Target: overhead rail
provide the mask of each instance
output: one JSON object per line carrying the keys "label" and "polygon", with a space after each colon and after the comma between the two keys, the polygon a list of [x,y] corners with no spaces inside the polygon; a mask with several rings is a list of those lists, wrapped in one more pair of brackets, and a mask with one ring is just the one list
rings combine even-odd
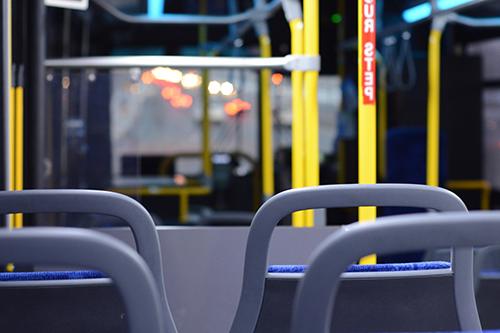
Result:
{"label": "overhead rail", "polygon": [[382,30],[378,36],[381,37],[389,35],[409,29],[417,25],[434,20],[436,18],[448,15],[449,14],[454,13],[473,8],[488,2],[492,2],[492,0],[477,0],[468,2],[459,5],[444,9],[439,9],[439,6],[435,5],[432,5],[429,15],[420,20],[413,22],[399,24]]}
{"label": "overhead rail", "polygon": [[480,28],[496,27],[500,27],[500,17],[477,18],[465,16],[454,13],[447,15],[447,21],[451,23],[455,23],[469,27]]}
{"label": "overhead rail", "polygon": [[67,69],[80,68],[111,69],[115,68],[152,67],[168,66],[179,68],[209,68],[213,69],[226,68],[259,69],[278,69],[290,71],[293,70],[318,70],[320,66],[320,60],[319,56],[310,56],[289,55],[282,57],[214,57],[192,56],[118,56],[48,59],[45,62],[45,66],[49,68],[63,68]]}
{"label": "overhead rail", "polygon": [[280,8],[281,4],[281,0],[274,0],[264,5],[253,8],[241,13],[230,15],[221,16],[205,15],[175,14],[164,14],[160,16],[152,18],[145,15],[132,15],[125,13],[109,3],[107,0],[93,0],[93,2],[117,19],[130,24],[150,24],[205,25],[228,25],[240,23],[246,21],[262,21],[267,19],[274,14],[276,10]]}
{"label": "overhead rail", "polygon": [[[409,23],[403,22],[405,23],[396,24],[383,29],[377,32],[377,38],[381,38],[389,36],[409,30],[416,26],[429,22],[435,19],[435,18],[470,9],[484,4],[494,0],[477,0],[474,1],[455,6],[455,7],[444,9],[440,9],[436,8],[432,9],[429,15],[422,19],[414,22]],[[352,38],[340,44],[340,48],[347,50],[356,49],[357,45],[357,38]]]}

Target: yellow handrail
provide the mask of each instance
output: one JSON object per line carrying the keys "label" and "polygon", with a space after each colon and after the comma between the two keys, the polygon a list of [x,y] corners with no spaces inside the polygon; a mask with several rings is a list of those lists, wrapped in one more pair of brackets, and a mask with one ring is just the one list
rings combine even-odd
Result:
{"label": "yellow handrail", "polygon": [[[319,117],[318,98],[317,94],[318,88],[318,80],[319,72],[316,70],[309,70],[304,73],[304,84],[305,88],[304,95],[305,105],[308,109],[305,109],[305,152],[306,156],[305,173],[305,186],[315,186],[319,185]],[[319,56],[319,0],[304,0],[303,6],[304,8],[304,54],[308,56]],[[305,212],[306,215],[305,226],[310,227],[314,226],[314,211],[310,210]]]}
{"label": "yellow handrail", "polygon": [[[15,126],[15,153],[14,160],[15,166],[14,170],[15,176],[15,182],[14,189],[18,191],[23,190],[23,178],[24,160],[23,156],[24,152],[24,132],[23,128],[24,118],[23,87],[21,86],[17,86],[14,91],[15,93],[15,122],[14,120]],[[23,228],[23,215],[19,213],[14,215],[14,228]]]}
{"label": "yellow handrail", "polygon": [[[305,154],[304,147],[305,143],[304,132],[304,75],[302,71],[296,70],[291,72],[292,96],[292,188],[298,188],[303,187],[305,183]],[[294,55],[303,55],[304,39],[303,23],[301,19],[295,19],[290,21],[291,41],[291,53]],[[295,227],[305,227],[305,212],[301,211],[293,214],[292,219],[292,225]]]}
{"label": "yellow handrail", "polygon": [[480,206],[482,210],[489,210],[491,206],[490,202],[490,198],[492,189],[490,182],[483,180],[450,180],[446,182],[446,188],[453,190],[477,190],[481,191]]}
{"label": "yellow handrail", "polygon": [[[376,0],[358,0],[358,107],[358,139],[359,150],[358,162],[359,184],[372,184],[376,183],[377,177],[377,166],[376,155],[377,149],[376,108],[376,81],[375,70],[376,62],[375,58],[376,46],[376,21],[375,17],[376,5]],[[360,222],[367,221],[374,221],[376,217],[376,207],[359,207],[359,218]],[[372,264],[376,263],[376,255],[370,255],[359,260],[361,264]]]}
{"label": "yellow handrail", "polygon": [[209,75],[208,70],[202,70],[202,100],[203,104],[202,108],[202,150],[203,170],[205,177],[211,177],[213,173],[213,170],[211,158],[211,128],[209,106],[209,98],[208,87]]}
{"label": "yellow handrail", "polygon": [[[208,91],[209,73],[207,69],[203,69],[202,72],[202,83],[201,87],[202,91],[202,148],[203,170],[205,177],[211,177],[213,173],[213,169],[211,159],[211,137],[210,108],[209,92]],[[203,48],[201,54],[206,55],[205,47],[208,40],[208,26],[203,24],[198,26],[198,42]],[[206,14],[208,10],[208,0],[199,0],[199,14]]]}
{"label": "yellow handrail", "polygon": [[[265,200],[274,194],[274,162],[273,139],[273,129],[271,97],[271,89],[270,85],[271,79],[271,69],[263,69],[260,73],[261,99],[261,124],[262,138],[261,142],[262,148],[262,175],[263,199]],[[271,44],[269,36],[264,35],[259,36],[259,40],[262,57],[271,57]]]}
{"label": "yellow handrail", "polygon": [[429,42],[428,83],[427,140],[427,185],[434,186],[439,186],[439,137],[440,115],[440,61],[441,49],[442,29],[433,28],[430,33]]}

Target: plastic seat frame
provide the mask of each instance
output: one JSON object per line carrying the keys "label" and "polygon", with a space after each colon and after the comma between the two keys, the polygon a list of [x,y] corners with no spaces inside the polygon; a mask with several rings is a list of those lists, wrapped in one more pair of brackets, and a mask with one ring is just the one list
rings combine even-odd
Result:
{"label": "plastic seat frame", "polygon": [[[434,215],[424,214],[415,214],[381,218],[375,223],[366,224],[354,223],[327,238],[320,244],[311,257],[309,268],[299,285],[294,306],[291,332],[295,333],[316,332],[328,332],[331,321],[331,311],[334,304],[339,283],[339,277],[347,266],[354,260],[372,252],[383,253],[390,253],[396,250],[409,251],[441,248],[451,246],[455,249],[466,249],[499,244],[498,234],[500,234],[500,212],[443,213]],[[461,298],[456,301],[462,331],[482,331],[474,298],[468,299]],[[473,292],[473,281],[464,281],[464,287]],[[389,237],[392,242],[379,242],[380,237]],[[461,279],[456,273],[455,279]],[[473,267],[468,267],[471,272]]]}
{"label": "plastic seat frame", "polygon": [[[389,207],[403,207],[424,208],[442,212],[467,212],[467,208],[461,199],[451,192],[441,188],[422,185],[404,184],[381,184],[367,185],[352,184],[348,185],[328,185],[290,190],[282,192],[272,197],[262,205],[255,215],[250,228],[246,246],[242,287],[239,302],[230,332],[235,333],[247,333],[254,332],[259,316],[262,305],[268,266],[268,254],[270,242],[274,229],[283,218],[294,212],[309,209],[368,206]],[[454,292],[457,303],[469,302],[474,305],[469,308],[475,309],[472,266],[473,258],[473,248],[459,248],[451,252],[451,269],[444,271],[454,274]],[[443,270],[430,271],[373,273],[345,273],[342,277],[351,278],[365,278],[370,274],[377,278],[383,275],[414,276],[416,274],[421,276],[443,274]],[[470,321],[470,315],[457,308],[460,323]],[[396,248],[393,250],[405,250]],[[359,258],[353,258],[352,262]]]}
{"label": "plastic seat frame", "polygon": [[104,234],[89,230],[70,228],[45,228],[41,227],[0,232],[0,262],[14,262],[24,264],[66,265],[79,266],[96,269],[106,273],[114,282],[122,296],[127,314],[130,333],[167,333],[164,322],[162,298],[155,280],[148,266],[138,253],[122,242]]}
{"label": "plastic seat frame", "polygon": [[[119,218],[131,228],[137,250],[149,267],[154,277],[160,293],[167,332],[177,332],[167,298],[163,274],[163,267],[159,237],[153,219],[147,210],[138,202],[124,195],[108,191],[88,190],[49,189],[45,190],[0,191],[0,214],[27,213],[73,213],[100,214]],[[97,283],[95,281],[85,280],[59,281],[24,281],[0,283],[0,287],[14,283],[24,286],[35,286],[45,284],[59,285],[80,283],[85,284]],[[98,279],[104,281],[109,279]]]}

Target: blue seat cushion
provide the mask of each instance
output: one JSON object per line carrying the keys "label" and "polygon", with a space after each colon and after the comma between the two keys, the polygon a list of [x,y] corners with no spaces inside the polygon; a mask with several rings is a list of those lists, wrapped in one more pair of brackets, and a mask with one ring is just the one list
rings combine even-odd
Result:
{"label": "blue seat cushion", "polygon": [[102,278],[106,276],[102,273],[97,271],[87,270],[83,270],[79,271],[54,271],[32,272],[4,272],[0,273],[0,281],[33,281],[56,280],[68,280],[87,279],[91,279]]}
{"label": "blue seat cushion", "polygon": [[[352,265],[345,271],[350,273],[367,272],[383,272],[406,271],[417,271],[441,269],[447,269],[451,268],[451,264],[449,262],[437,261],[430,261],[428,262],[400,263],[390,264],[361,265]],[[307,269],[307,265],[270,265],[268,268],[268,273],[304,273]]]}

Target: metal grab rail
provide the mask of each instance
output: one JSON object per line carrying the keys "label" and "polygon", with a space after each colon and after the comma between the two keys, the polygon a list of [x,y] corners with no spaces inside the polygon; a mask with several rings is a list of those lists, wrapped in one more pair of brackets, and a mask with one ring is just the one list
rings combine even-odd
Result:
{"label": "metal grab rail", "polygon": [[500,17],[481,18],[469,17],[453,13],[446,17],[451,22],[455,23],[469,27],[477,28],[500,27]]}
{"label": "metal grab rail", "polygon": [[165,66],[180,68],[209,68],[213,69],[224,68],[263,69],[278,69],[289,70],[298,69],[319,68],[319,57],[289,55],[282,57],[216,57],[194,56],[103,56],[71,58],[49,59],[45,60],[45,66],[51,68],[65,68],[67,69],[80,68],[110,69],[115,68],[132,68],[136,67],[143,68]]}
{"label": "metal grab rail", "polygon": [[165,14],[157,18],[152,18],[145,16],[131,15],[123,12],[111,5],[105,0],[93,0],[93,2],[117,19],[130,24],[166,24],[189,25],[228,25],[240,23],[245,21],[264,20],[272,16],[277,9],[281,6],[281,0],[274,0],[258,8],[253,8],[241,13],[224,16],[179,14]]}
{"label": "metal grab rail", "polygon": [[[311,263],[304,278],[300,283],[295,302],[292,323],[292,333],[319,332],[329,332],[331,312],[340,281],[338,277],[353,261],[362,256],[375,251],[382,254],[446,247],[450,246],[461,249],[499,244],[498,235],[500,231],[500,212],[442,213],[433,215],[425,214],[417,214],[380,218],[377,223],[362,225],[354,223],[327,238],[315,251],[311,258]],[[469,298],[456,298],[459,322],[462,330],[467,331],[481,331],[481,327],[474,297]],[[474,288],[472,281],[462,282],[462,287],[469,290]],[[379,241],[381,239],[390,239],[390,242]],[[468,268],[472,273],[472,265]]]}
{"label": "metal grab rail", "polygon": [[12,231],[0,231],[0,262],[14,262],[24,264],[36,264],[68,266],[80,266],[96,269],[109,275],[118,288],[123,298],[130,329],[134,333],[174,333],[175,331],[166,329],[164,322],[166,320],[161,303],[161,297],[153,276],[145,261],[132,249],[124,243],[104,234],[89,230],[69,228],[25,228]]}

